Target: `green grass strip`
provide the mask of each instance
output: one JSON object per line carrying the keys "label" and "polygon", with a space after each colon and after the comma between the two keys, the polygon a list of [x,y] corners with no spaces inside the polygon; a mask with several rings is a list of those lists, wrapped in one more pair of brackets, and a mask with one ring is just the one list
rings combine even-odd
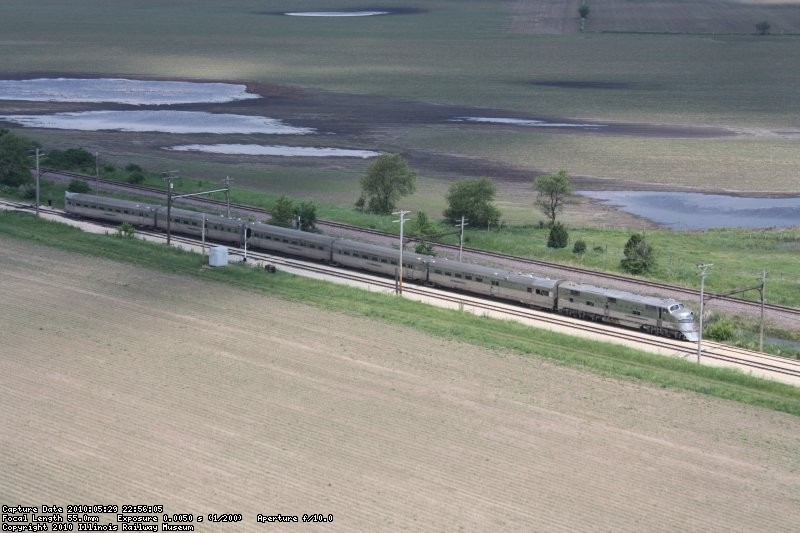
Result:
{"label": "green grass strip", "polygon": [[76,253],[226,284],[295,302],[301,302],[337,312],[368,317],[418,329],[432,335],[463,342],[493,350],[509,351],[532,357],[542,357],[554,363],[617,378],[644,382],[671,389],[690,391],[800,416],[800,388],[753,377],[738,371],[705,366],[675,358],[654,355],[618,345],[580,338],[529,327],[515,322],[488,318],[454,310],[444,309],[405,299],[281,273],[270,275],[259,269],[238,265],[216,269],[200,268],[200,259],[197,254],[142,241],[107,235],[88,234],[67,225],[38,219],[34,215],[0,211],[0,235]]}

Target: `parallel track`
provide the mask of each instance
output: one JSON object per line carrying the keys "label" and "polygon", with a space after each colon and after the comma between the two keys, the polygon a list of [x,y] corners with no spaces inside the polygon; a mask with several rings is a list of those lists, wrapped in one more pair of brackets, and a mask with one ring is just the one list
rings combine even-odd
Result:
{"label": "parallel track", "polygon": [[[425,286],[408,283],[404,285],[404,293],[415,297],[438,301],[440,305],[447,304],[451,307],[470,308],[475,312],[488,313],[508,318],[534,322],[545,327],[549,325],[568,328],[573,332],[600,335],[609,340],[634,344],[638,347],[690,360],[696,355],[696,344],[651,336],[637,331],[610,326],[606,324],[577,320],[557,314],[476,297],[451,293]],[[748,370],[765,372],[786,377],[790,380],[800,380],[800,361],[741,349],[704,341],[702,359],[734,365]],[[248,250],[247,255],[250,260],[280,266],[298,272],[364,284],[388,292],[395,291],[395,281],[373,275],[256,251]],[[172,235],[173,242],[194,247],[200,246],[201,240],[179,235]],[[34,207],[29,204],[2,200],[0,203],[19,210],[33,211]],[[162,241],[165,237],[164,232],[137,230],[137,234]],[[56,210],[40,207],[40,213],[63,217],[63,212]],[[234,256],[243,256],[243,250],[229,247],[229,253]],[[97,225],[115,230],[114,224],[93,221]]]}
{"label": "parallel track", "polygon": [[[522,265],[531,272],[537,272],[537,268],[554,269],[569,273],[612,282],[632,283],[659,293],[667,293],[685,301],[691,301],[699,298],[699,291],[675,285],[629,277],[622,275],[521,257],[469,248],[463,248],[464,252],[474,257],[480,257],[492,263],[503,265],[513,264]],[[162,198],[166,194],[164,190],[96,178],[81,174],[50,169],[41,169],[43,173],[79,178],[91,183],[95,182],[116,188]],[[332,221],[319,220],[316,225],[321,227],[355,232],[377,238],[396,240],[397,235],[370,229],[362,228]],[[749,308],[751,313],[760,312],[761,304],[705,291],[705,301],[712,300],[731,303]],[[800,321],[800,309],[781,305],[765,304],[765,311],[780,313]],[[265,210],[241,204],[232,203],[230,207],[234,212],[251,214],[257,217],[266,218],[269,213]],[[210,205],[219,210],[224,210],[226,203],[220,200],[196,197],[191,199],[191,203],[198,205]],[[436,243],[437,248],[455,253],[460,249],[456,246]],[[507,269],[515,270],[514,266]]]}

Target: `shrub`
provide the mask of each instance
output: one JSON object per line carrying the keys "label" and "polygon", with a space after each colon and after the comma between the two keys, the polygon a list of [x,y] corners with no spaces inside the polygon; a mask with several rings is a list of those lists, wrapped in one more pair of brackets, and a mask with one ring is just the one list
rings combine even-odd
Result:
{"label": "shrub", "polygon": [[140,184],[144,182],[145,178],[141,171],[135,171],[130,173],[127,179],[127,182],[133,184]]}
{"label": "shrub", "polygon": [[139,165],[130,163],[123,168],[128,172],[142,172],[143,170]]}
{"label": "shrub", "polygon": [[94,155],[87,151],[81,148],[75,148],[62,151],[60,150],[52,150],[45,155],[44,162],[45,165],[64,170],[85,170],[89,169],[94,170],[96,161]]}
{"label": "shrub", "polygon": [[722,318],[710,324],[706,329],[705,335],[710,339],[721,342],[728,341],[733,338],[735,331],[735,326],[733,322],[730,318]]}
{"label": "shrub", "polygon": [[551,229],[548,238],[547,246],[550,248],[566,248],[569,239],[567,229],[560,222],[556,222]]}
{"label": "shrub", "polygon": [[70,181],[67,189],[69,192],[82,193],[88,193],[92,191],[89,185],[86,181],[75,178]]}
{"label": "shrub", "polygon": [[135,232],[134,228],[131,224],[126,222],[117,227],[117,231],[116,236],[123,238],[133,238]]}
{"label": "shrub", "polygon": [[420,254],[432,256],[437,255],[431,243],[427,242],[421,242],[415,246],[415,253]]}
{"label": "shrub", "polygon": [[649,271],[655,264],[655,250],[646,242],[644,234],[633,234],[626,244],[623,252],[625,257],[620,263],[621,268],[627,272],[634,274],[640,274]]}
{"label": "shrub", "polygon": [[580,239],[575,242],[573,249],[573,253],[578,254],[582,254],[586,252],[587,248],[586,242]]}

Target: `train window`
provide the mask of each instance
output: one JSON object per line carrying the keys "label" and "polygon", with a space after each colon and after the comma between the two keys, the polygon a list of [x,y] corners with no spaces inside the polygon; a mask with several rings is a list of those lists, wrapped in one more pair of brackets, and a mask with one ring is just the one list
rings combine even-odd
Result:
{"label": "train window", "polygon": [[570,290],[570,294],[574,296],[580,296],[580,291],[574,290]]}
{"label": "train window", "polygon": [[483,283],[483,278],[477,277],[476,276],[475,281],[479,283]]}
{"label": "train window", "polygon": [[452,273],[448,272],[443,273],[446,275],[444,276],[452,277]]}
{"label": "train window", "polygon": [[442,272],[442,271],[438,269],[435,269],[434,271],[436,274],[440,274],[441,276]]}
{"label": "train window", "polygon": [[[532,293],[533,291],[533,289],[529,287],[528,286],[527,291],[528,293]],[[537,292],[538,294],[538,289]]]}
{"label": "train window", "polygon": [[615,304],[617,303],[617,299],[612,297],[609,297],[608,299],[608,303],[611,304]]}
{"label": "train window", "polygon": [[574,303],[574,299],[570,297],[569,300],[570,303]]}
{"label": "train window", "polygon": [[498,281],[491,281],[491,284],[494,286],[498,286],[500,285]]}
{"label": "train window", "polygon": [[466,275],[464,276],[466,280],[472,280],[472,276],[470,275]]}
{"label": "train window", "polygon": [[387,262],[388,261],[384,258],[381,258],[380,262],[381,260],[381,264],[382,263],[386,264]]}
{"label": "train window", "polygon": [[455,277],[461,279],[462,277],[463,276],[459,273],[455,273]]}
{"label": "train window", "polygon": [[391,264],[396,266],[397,265],[397,261],[395,260],[391,260],[390,262]]}
{"label": "train window", "polygon": [[632,314],[636,316],[640,316],[641,314],[642,313],[638,310],[634,310],[633,309]]}
{"label": "train window", "polygon": [[595,303],[592,301],[586,301],[586,305],[591,307],[595,306]]}
{"label": "train window", "polygon": [[550,296],[550,295],[549,291],[547,291],[540,289],[537,288],[534,292],[538,295],[546,296]]}

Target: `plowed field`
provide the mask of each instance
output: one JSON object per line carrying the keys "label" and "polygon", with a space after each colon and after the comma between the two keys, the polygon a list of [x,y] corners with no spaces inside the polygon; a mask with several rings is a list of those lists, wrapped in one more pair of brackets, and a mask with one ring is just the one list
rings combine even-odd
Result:
{"label": "plowed field", "polygon": [[332,514],[335,521],[318,529],[364,531],[393,530],[715,530],[790,531],[800,522],[800,418],[705,397],[604,378],[509,353],[491,352],[395,326],[318,309],[222,286],[0,239],[0,502],[4,505],[81,504],[163,504],[168,513],[242,513],[243,522],[227,529],[203,522],[198,531],[266,531],[255,515]]}

